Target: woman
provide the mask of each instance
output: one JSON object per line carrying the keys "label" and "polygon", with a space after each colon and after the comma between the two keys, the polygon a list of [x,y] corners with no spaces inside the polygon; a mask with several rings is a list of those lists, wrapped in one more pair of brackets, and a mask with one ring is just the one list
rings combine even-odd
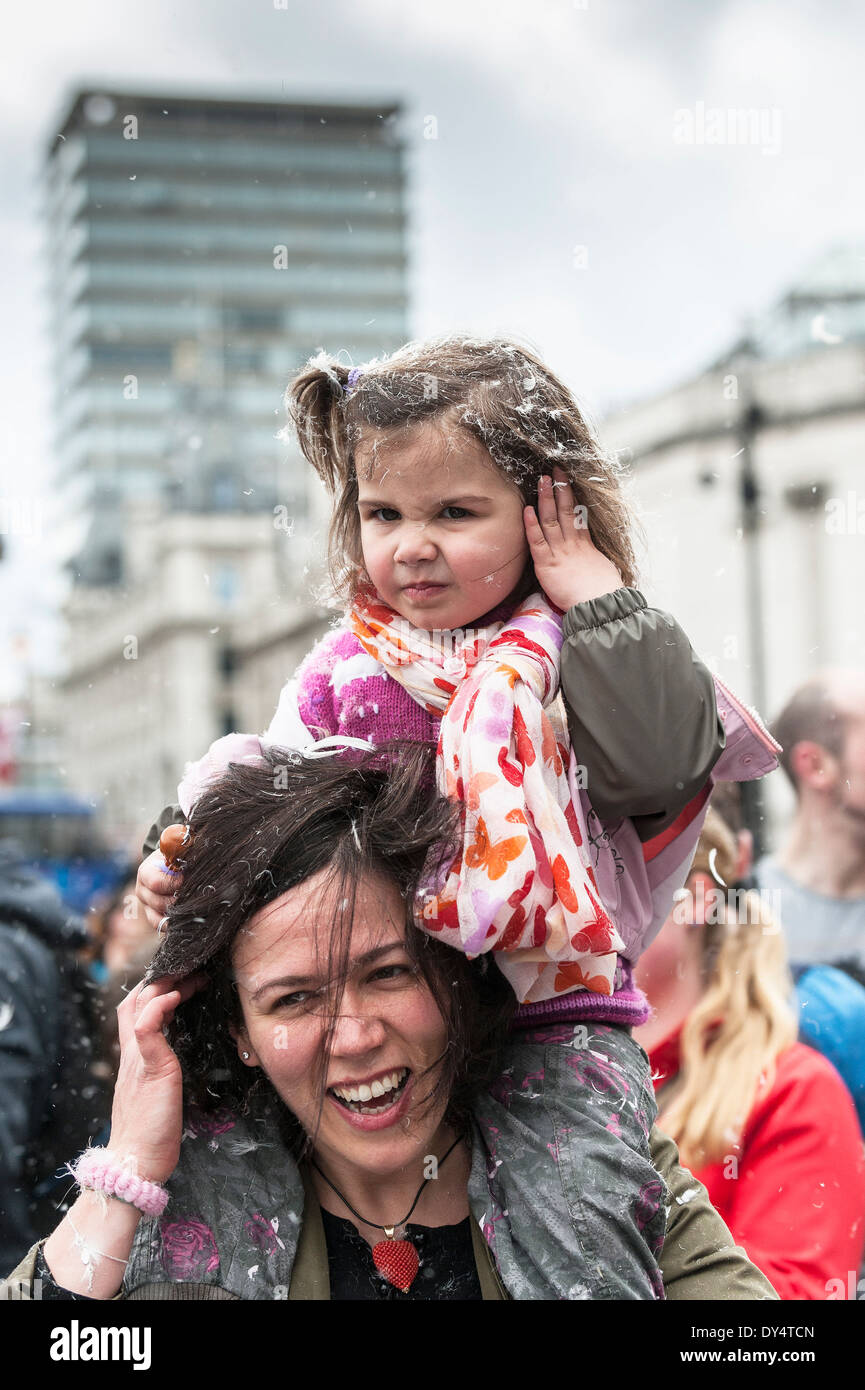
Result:
{"label": "woman", "polygon": [[[471,1098],[498,1073],[511,996],[498,972],[469,961],[413,927],[412,907],[418,883],[452,852],[456,811],[442,799],[430,810],[430,754],[401,751],[399,774],[388,775],[381,753],[348,761],[286,755],[287,764],[232,768],[196,805],[182,885],[148,980],[119,1009],[122,1053],[108,1159],[79,1173],[83,1193],[56,1231],[14,1273],[26,1297],[33,1276],[43,1279],[42,1296],[124,1297],[481,1299],[506,1297],[477,1224],[488,1195],[483,1147],[473,1128]],[[662,1267],[669,1297],[772,1298],[770,1288],[734,1247],[707,1203],[675,1202]],[[675,1169],[673,1147],[658,1136],[652,1151],[675,1196],[694,1186],[688,1174]],[[151,1186],[123,1188],[150,1212],[86,1186],[115,1189],[122,1160]],[[157,1213],[164,1184],[171,1204]]]}
{"label": "woman", "polygon": [[659,1102],[659,1125],[677,1141],[683,1161],[692,1168],[738,1241],[784,1299],[826,1299],[834,1286],[831,1281],[859,1268],[865,1239],[865,1177],[861,1138],[851,1097],[830,1062],[797,1041],[797,1023],[788,1001],[792,993],[783,935],[756,893],[728,894],[723,885],[736,883],[738,858],[735,838],[717,813],[709,809],[684,897],[638,966],[638,980],[656,1010],[651,1021],[634,1032],[650,1054]]}

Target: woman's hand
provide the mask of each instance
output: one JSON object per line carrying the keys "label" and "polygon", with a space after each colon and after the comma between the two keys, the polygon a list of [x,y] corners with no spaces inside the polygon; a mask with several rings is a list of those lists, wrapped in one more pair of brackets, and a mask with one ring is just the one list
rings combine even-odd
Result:
{"label": "woman's hand", "polygon": [[[108,1149],[117,1161],[127,1160],[141,1179],[163,1183],[177,1166],[182,1135],[182,1079],[180,1066],[162,1031],[179,1003],[189,998],[205,981],[200,974],[177,982],[168,976],[150,986],[138,985],[118,1008],[121,1057],[115,1092]],[[119,1291],[142,1212],[132,1204],[85,1189],[44,1245],[44,1258],[57,1284],[70,1291],[94,1299],[112,1299]]]}
{"label": "woman's hand", "polygon": [[157,849],[143,861],[139,868],[136,883],[136,894],[144,909],[147,920],[156,931],[167,914],[171,900],[178,890],[182,881],[182,871],[168,868],[162,852]]}
{"label": "woman's hand", "polygon": [[621,575],[612,562],[598,550],[591,539],[584,508],[575,508],[573,493],[564,471],[556,465],[553,479],[543,475],[538,482],[538,514],[531,506],[524,507],[524,523],[537,579],[550,601],[563,611],[576,604],[596,598],[622,586]]}
{"label": "woman's hand", "polygon": [[154,1182],[165,1182],[178,1163],[182,1133],[183,1093],[180,1063],[164,1036],[163,1028],[172,1020],[177,1006],[191,997],[206,981],[203,975],[193,975],[178,982],[172,977],[166,977],[150,985],[139,984],[117,1009],[121,1053],[113,1104],[109,1148],[119,1158],[131,1155],[138,1176]]}

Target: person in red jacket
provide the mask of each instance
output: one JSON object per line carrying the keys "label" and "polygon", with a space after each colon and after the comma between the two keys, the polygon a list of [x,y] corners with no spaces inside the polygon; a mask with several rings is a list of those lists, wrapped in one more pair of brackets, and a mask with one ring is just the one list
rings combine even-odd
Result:
{"label": "person in red jacket", "polygon": [[642,957],[637,977],[653,1006],[653,1018],[634,1033],[650,1054],[659,1106],[659,1125],[679,1144],[682,1160],[703,1184],[735,1238],[784,1299],[842,1298],[855,1289],[865,1243],[865,1157],[854,1105],[848,1090],[828,1059],[797,1041],[797,1021],[789,1002],[792,992],[784,940],[779,926],[757,894],[730,889],[737,876],[736,840],[716,812],[709,811],[686,888],[659,936]]}

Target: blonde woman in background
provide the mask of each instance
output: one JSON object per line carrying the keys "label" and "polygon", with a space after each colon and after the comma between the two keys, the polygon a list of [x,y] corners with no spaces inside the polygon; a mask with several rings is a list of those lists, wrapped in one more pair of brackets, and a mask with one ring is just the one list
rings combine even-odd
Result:
{"label": "blonde woman in background", "polygon": [[797,1021],[790,1003],[792,988],[783,933],[757,893],[732,890],[740,870],[735,839],[718,813],[710,809],[698,846],[687,887],[660,934],[641,959],[637,976],[653,1007],[653,1018],[635,1033],[650,1056],[659,1107],[659,1126],[678,1142],[682,1160],[703,1184],[734,1236],[784,1299],[846,1298],[850,1271],[859,1271],[865,1239],[865,1167],[861,1137],[851,1096],[829,1061],[797,1040]]}

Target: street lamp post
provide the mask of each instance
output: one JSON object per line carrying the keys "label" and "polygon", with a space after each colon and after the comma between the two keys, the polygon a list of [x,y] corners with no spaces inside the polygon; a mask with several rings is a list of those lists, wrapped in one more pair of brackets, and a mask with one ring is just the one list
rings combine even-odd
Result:
{"label": "street lamp post", "polygon": [[[745,393],[737,427],[740,447],[740,466],[738,480],[746,595],[749,659],[752,699],[759,714],[763,715],[766,709],[766,671],[764,605],[760,544],[762,513],[759,486],[753,460],[753,442],[765,419],[762,409],[754,402],[748,389]],[[758,780],[741,783],[742,812],[745,824],[752,834],[755,863],[761,858],[766,848],[765,822],[766,818],[762,781]]]}

